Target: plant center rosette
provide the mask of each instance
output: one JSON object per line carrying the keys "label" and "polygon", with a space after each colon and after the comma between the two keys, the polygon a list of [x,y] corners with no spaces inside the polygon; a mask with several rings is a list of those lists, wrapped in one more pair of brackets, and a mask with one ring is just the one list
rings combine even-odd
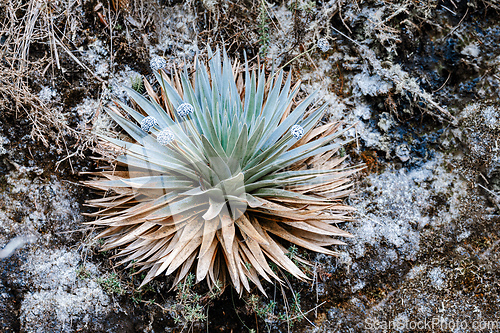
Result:
{"label": "plant center rosette", "polygon": [[205,279],[210,287],[231,283],[240,294],[255,285],[265,294],[260,279],[281,281],[279,272],[284,270],[300,280],[309,279],[290,257],[287,248],[293,244],[308,250],[331,255],[337,255],[329,246],[344,244],[338,237],[352,237],[349,233],[340,229],[337,224],[350,220],[349,213],[353,209],[342,202],[351,192],[351,177],[360,167],[343,167],[344,158],[338,155],[340,144],[335,142],[344,132],[339,123],[320,124],[326,110],[326,105],[314,106],[315,93],[296,103],[300,82],[292,86],[290,73],[285,81],[283,71],[266,75],[265,69],[251,69],[230,62],[225,52],[208,50],[208,64],[196,60],[192,75],[185,70],[168,76],[164,70],[165,62],[161,57],[150,62],[157,81],[157,92],[145,81],[147,97],[127,88],[134,107],[118,102],[104,109],[128,135],[124,140],[99,135],[101,148],[118,150],[115,169],[91,173],[97,178],[84,182],[88,186],[105,192],[106,196],[87,202],[99,210],[90,215],[97,217],[93,224],[107,227],[96,237],[105,239],[103,250],[118,249],[119,264],[127,263],[140,266],[139,272],[147,271],[143,285],[161,274],[175,274],[174,286],[191,272],[195,274],[197,283]]}

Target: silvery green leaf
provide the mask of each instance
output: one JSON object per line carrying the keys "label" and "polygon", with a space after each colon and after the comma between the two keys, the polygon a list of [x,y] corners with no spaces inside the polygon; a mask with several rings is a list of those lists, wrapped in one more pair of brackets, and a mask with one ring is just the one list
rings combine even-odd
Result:
{"label": "silvery green leaf", "polygon": [[179,94],[159,73],[155,71],[155,76],[158,82],[165,92],[166,95],[168,99],[172,105],[175,110],[183,101]]}
{"label": "silvery green leaf", "polygon": [[246,124],[244,124],[240,134],[235,144],[233,149],[230,153],[230,156],[228,160],[228,165],[231,171],[231,173],[242,169],[242,165],[245,155],[247,148],[248,131]]}
{"label": "silvery green leaf", "polygon": [[266,148],[268,147],[278,140],[281,136],[287,132],[289,128],[299,120],[303,115],[307,107],[311,104],[317,93],[317,91],[309,96],[297,106],[283,122],[272,131],[271,135],[263,139],[264,142],[261,143],[261,147]]}
{"label": "silvery green leaf", "polygon": [[206,138],[205,136],[202,136],[202,141],[205,149],[205,153],[209,161],[211,169],[218,175],[219,179],[227,179],[231,177],[231,172],[229,168],[222,158],[217,152],[212,145]]}
{"label": "silvery green leaf", "polygon": [[237,115],[234,115],[230,125],[230,131],[228,136],[226,145],[225,149],[226,155],[230,155],[233,149],[240,134],[239,120],[238,119]]}

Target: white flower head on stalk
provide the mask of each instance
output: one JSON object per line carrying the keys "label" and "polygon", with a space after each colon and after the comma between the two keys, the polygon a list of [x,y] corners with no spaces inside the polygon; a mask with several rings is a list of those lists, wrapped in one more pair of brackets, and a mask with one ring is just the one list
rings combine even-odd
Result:
{"label": "white flower head on stalk", "polygon": [[176,111],[177,112],[179,116],[184,117],[193,113],[194,112],[194,108],[191,104],[187,103],[183,103],[179,105]]}
{"label": "white flower head on stalk", "polygon": [[166,66],[166,59],[160,56],[154,56],[150,61],[150,66],[153,71],[159,71],[160,69],[164,69]]}
{"label": "white flower head on stalk", "polygon": [[293,125],[291,128],[291,132],[292,134],[297,140],[301,138],[304,134],[304,130],[302,126],[298,125]]}
{"label": "white flower head on stalk", "polygon": [[330,50],[330,44],[327,38],[320,38],[317,43],[317,47],[323,52],[326,52]]}
{"label": "white flower head on stalk", "polygon": [[[102,137],[106,147],[117,146],[122,154],[117,157],[117,170],[94,173],[100,178],[85,183],[108,194],[105,198],[90,200],[89,204],[102,209],[93,214],[99,218],[93,223],[107,227],[98,237],[106,238],[102,250],[118,249],[119,264],[133,262],[146,272],[143,285],[161,274],[175,274],[174,284],[185,280],[191,271],[196,275],[196,282],[206,281],[210,287],[231,284],[240,293],[251,290],[252,283],[265,293],[261,279],[270,282],[281,279],[271,267],[271,262],[300,280],[308,280],[307,276],[289,255],[287,247],[294,244],[308,250],[333,255],[338,254],[329,246],[343,244],[337,237],[352,237],[349,233],[340,229],[337,224],[351,219],[347,214],[351,209],[340,201],[350,194],[346,188],[350,176],[359,169],[341,167],[342,158],[333,154],[340,146],[333,142],[344,133],[336,122],[315,128],[326,112],[326,105],[313,107],[314,94],[295,104],[298,88],[293,88],[292,77],[281,72],[266,74],[265,67],[250,71],[247,63],[241,70],[233,68],[225,52],[213,52],[208,48],[208,63],[196,62],[193,76],[181,71],[179,80],[167,80],[164,72],[154,72],[161,92],[148,91],[150,99],[132,89],[126,88],[137,109],[118,102],[121,109],[104,109],[131,137],[125,140]],[[142,122],[143,114],[155,119],[162,130],[155,138],[139,130],[135,122]],[[177,118],[191,115],[189,123]]]}
{"label": "white flower head on stalk", "polygon": [[175,138],[173,132],[168,129],[164,129],[166,130],[162,130],[157,136],[157,141],[160,145],[165,146],[166,146],[172,142]]}
{"label": "white flower head on stalk", "polygon": [[140,125],[142,130],[148,133],[156,126],[158,126],[158,122],[154,117],[148,116],[146,117],[145,117],[141,120]]}

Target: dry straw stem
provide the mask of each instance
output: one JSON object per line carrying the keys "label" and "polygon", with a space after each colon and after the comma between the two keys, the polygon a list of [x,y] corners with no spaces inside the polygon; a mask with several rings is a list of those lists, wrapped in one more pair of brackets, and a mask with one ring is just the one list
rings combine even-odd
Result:
{"label": "dry straw stem", "polygon": [[[103,146],[124,149],[125,154],[117,157],[118,170],[92,173],[98,177],[84,184],[108,194],[102,198],[91,200],[87,203],[100,210],[91,215],[98,218],[92,224],[107,227],[97,237],[106,239],[103,250],[120,249],[115,258],[121,258],[118,264],[131,262],[147,273],[142,285],[161,274],[175,274],[174,286],[185,279],[189,272],[195,272],[197,282],[206,280],[210,288],[217,284],[232,284],[240,294],[245,290],[250,291],[250,281],[265,293],[260,278],[282,282],[276,271],[271,268],[270,262],[301,280],[309,279],[288,255],[287,244],[295,244],[306,249],[330,255],[338,254],[328,246],[345,244],[336,237],[352,237],[349,233],[340,229],[336,224],[351,220],[349,213],[354,209],[341,203],[351,192],[351,177],[360,167],[345,168],[341,166],[346,157],[336,156],[340,145],[330,143],[342,135],[341,124],[333,123],[315,127],[324,115],[326,106],[313,107],[314,95],[295,103],[299,86],[291,86],[291,75],[284,81],[282,72],[274,78],[271,72],[266,78],[264,69],[252,72],[231,64],[224,53],[224,60],[218,51],[214,56],[209,50],[209,70],[201,63],[196,63],[194,75],[190,78],[186,70],[168,77],[161,69],[156,76],[161,92],[155,93],[151,86],[146,85],[150,100],[129,89],[130,95],[138,106],[137,111],[121,103],[107,109],[108,114],[132,137],[133,141],[123,141],[102,136]],[[167,128],[176,136],[175,142],[166,146],[160,146],[154,137]],[[159,124],[148,134],[137,126],[146,116],[154,117]],[[178,106],[187,102],[194,106],[194,113],[183,118],[176,111]],[[289,130],[296,123],[303,125],[304,133],[298,140]]]}
{"label": "dry straw stem", "polygon": [[[75,15],[77,7],[82,5],[80,1],[65,0],[56,2],[47,0],[8,0],[0,2],[0,105],[3,109],[15,112],[16,117],[28,117],[32,126],[31,135],[33,139],[42,142],[44,146],[55,145],[60,154],[64,151],[67,155],[65,159],[58,162],[58,165],[65,160],[69,160],[70,166],[72,157],[83,152],[87,147],[92,146],[95,139],[87,130],[82,131],[69,126],[63,109],[53,102],[45,100],[36,92],[36,86],[46,78],[52,78],[53,85],[57,84],[56,75],[62,72],[62,59],[66,55],[100,81],[84,63],[76,58],[66,44],[71,44],[75,37],[81,24],[81,17]],[[66,141],[70,137],[76,138],[75,146],[68,146]],[[64,25],[63,33],[57,29]],[[36,52],[32,48],[33,44],[37,44]]]}
{"label": "dry straw stem", "polygon": [[[29,81],[36,77],[44,76],[49,67],[60,67],[58,54],[55,45],[54,22],[54,16],[61,13],[55,12],[48,1],[31,0],[27,2],[20,0],[11,0],[0,3],[0,35],[2,39],[0,46],[0,97],[0,107],[9,110],[15,110],[17,116],[25,116],[29,118],[32,125],[32,138],[40,140],[46,147],[49,143],[57,143],[61,149],[64,134],[76,135],[75,130],[67,126],[64,115],[52,108],[35,93]],[[47,57],[43,54],[34,54],[29,50],[34,42],[50,45],[51,57]],[[62,12],[66,8],[58,8]]]}

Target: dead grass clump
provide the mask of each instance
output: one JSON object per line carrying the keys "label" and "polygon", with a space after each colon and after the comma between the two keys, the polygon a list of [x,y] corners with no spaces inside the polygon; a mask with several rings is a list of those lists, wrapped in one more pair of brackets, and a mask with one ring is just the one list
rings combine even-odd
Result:
{"label": "dead grass clump", "polygon": [[[60,12],[54,12],[54,7],[47,1],[32,0],[27,2],[20,0],[8,0],[0,4],[0,59],[0,107],[7,112],[15,112],[16,117],[28,117],[32,125],[32,137],[47,146],[51,143],[62,149],[65,135],[76,135],[75,130],[69,127],[63,114],[53,108],[36,93],[33,82],[44,76],[51,67],[59,66],[59,58],[55,45],[57,38],[54,32],[54,20],[63,10],[64,5],[59,8]],[[46,44],[46,48],[33,53],[31,48],[34,43]]]}

